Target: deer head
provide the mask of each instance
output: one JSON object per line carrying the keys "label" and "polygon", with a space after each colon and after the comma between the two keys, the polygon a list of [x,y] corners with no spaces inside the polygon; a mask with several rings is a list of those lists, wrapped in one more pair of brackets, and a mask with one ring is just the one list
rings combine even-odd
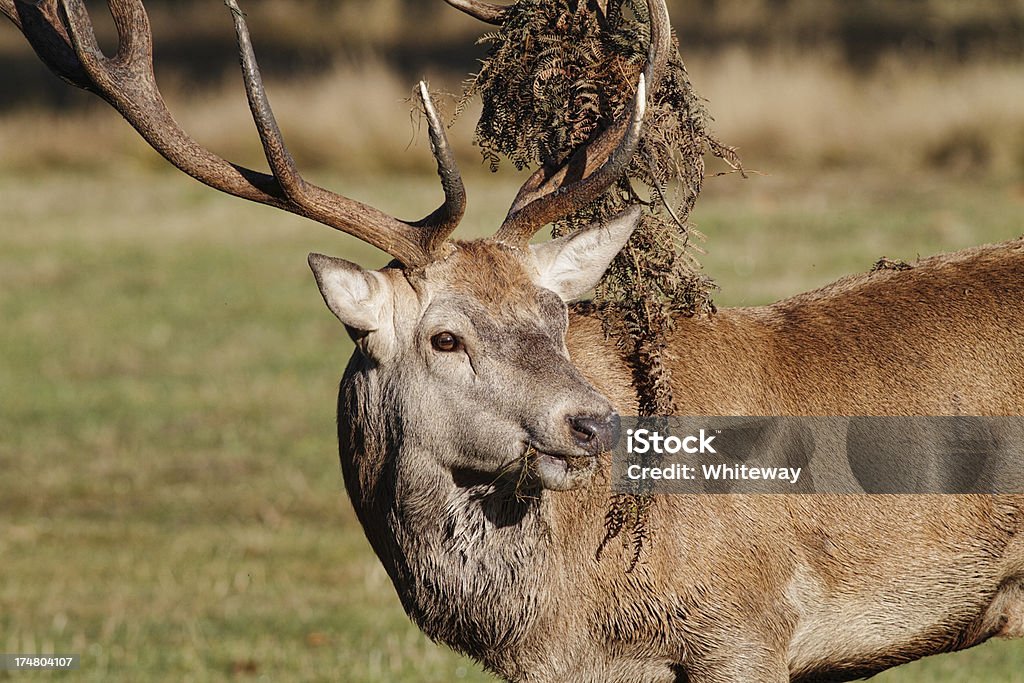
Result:
{"label": "deer head", "polygon": [[[230,163],[200,146],[174,122],[154,81],[150,25],[140,0],[107,0],[120,38],[118,52],[111,58],[101,54],[83,0],[0,0],[0,9],[20,28],[43,61],[65,81],[97,94],[118,110],[151,146],[182,171],[220,191],[296,213],[352,235],[394,256],[394,262],[373,272],[341,259],[313,253],[308,259],[324,300],[355,341],[357,347],[343,384],[375,383],[376,391],[363,399],[384,404],[401,449],[425,453],[446,470],[492,476],[521,465],[545,489],[564,490],[585,482],[595,467],[597,455],[617,439],[618,419],[609,401],[583,378],[569,357],[565,342],[568,323],[567,305],[592,290],[639,220],[638,206],[611,221],[543,244],[528,244],[540,228],[591,203],[621,174],[636,150],[645,109],[647,86],[655,84],[667,60],[670,27],[663,0],[650,0],[651,44],[646,71],[641,74],[631,112],[597,134],[558,168],[541,167],[523,185],[505,219],[492,238],[464,244],[448,239],[465,212],[466,194],[439,116],[423,82],[418,89],[445,198],[441,206],[421,220],[404,221],[304,181],[286,147],[266,95],[243,14],[234,0],[226,0],[234,19],[248,101],[272,174],[265,174]],[[463,0],[447,2],[492,24],[502,20],[503,7]]]}

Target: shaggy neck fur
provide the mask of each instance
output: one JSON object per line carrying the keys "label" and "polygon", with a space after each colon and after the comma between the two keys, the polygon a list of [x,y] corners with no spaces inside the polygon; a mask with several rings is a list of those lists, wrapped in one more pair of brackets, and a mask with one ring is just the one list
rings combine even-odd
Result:
{"label": "shaggy neck fur", "polygon": [[495,480],[471,473],[454,474],[440,466],[437,457],[410,440],[382,391],[379,372],[357,351],[347,369],[339,393],[339,435],[341,462],[345,483],[365,532],[391,578],[406,611],[427,635],[486,662],[491,668],[510,678],[522,678],[523,650],[529,650],[530,633],[553,618],[550,598],[559,583],[558,564],[551,562],[550,505],[543,502],[541,490],[522,489],[513,475]]}

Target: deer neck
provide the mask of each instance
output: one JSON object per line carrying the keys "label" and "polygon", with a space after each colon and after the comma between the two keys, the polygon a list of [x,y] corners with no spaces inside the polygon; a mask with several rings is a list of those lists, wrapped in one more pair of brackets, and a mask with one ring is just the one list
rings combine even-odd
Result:
{"label": "deer neck", "polygon": [[378,371],[354,358],[342,381],[339,397],[338,424],[341,464],[348,493],[365,533],[390,576],[407,613],[428,635],[464,652],[489,652],[506,659],[516,643],[525,643],[539,623],[551,620],[561,583],[558,565],[553,559],[552,525],[555,508],[540,492],[518,491],[514,483],[455,474],[440,465],[437,458],[403,436],[400,420],[383,402]]}

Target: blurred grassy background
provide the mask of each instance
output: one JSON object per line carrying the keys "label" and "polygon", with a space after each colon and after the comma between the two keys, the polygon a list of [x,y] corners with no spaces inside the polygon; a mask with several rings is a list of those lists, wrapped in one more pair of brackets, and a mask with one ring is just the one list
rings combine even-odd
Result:
{"label": "blurred grassy background", "polygon": [[[325,251],[376,267],[386,259],[355,241],[288,215],[219,195],[168,169],[111,111],[46,74],[12,26],[0,26],[0,571],[0,652],[81,652],[83,669],[67,678],[92,681],[181,680],[491,681],[473,664],[427,641],[405,617],[342,492],[334,436],[334,392],[350,347],[342,329],[324,308],[304,262],[307,251]],[[719,305],[765,303],[861,270],[883,255],[904,259],[1019,236],[1024,205],[1024,2],[686,0],[669,4],[696,87],[708,98],[722,140],[740,146],[746,165],[763,173],[744,181],[734,175],[711,179],[692,219],[708,237],[705,269],[720,282]],[[423,215],[441,199],[426,144],[405,100],[418,77],[453,92],[482,49],[471,44],[481,28],[439,2],[269,0],[245,4],[279,119],[300,163],[312,178],[403,217]],[[237,79],[230,21],[219,1],[152,2],[158,74],[176,118],[202,142],[229,158],[263,167]],[[489,175],[472,145],[472,109],[450,129],[471,197],[462,236],[483,234],[497,225],[523,176],[507,168]],[[1024,681],[1024,645],[1009,641],[916,663],[878,678],[884,681]]]}

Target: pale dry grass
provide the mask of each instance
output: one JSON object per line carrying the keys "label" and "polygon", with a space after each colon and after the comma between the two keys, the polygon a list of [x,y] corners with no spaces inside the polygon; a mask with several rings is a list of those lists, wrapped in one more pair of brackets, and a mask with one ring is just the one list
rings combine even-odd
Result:
{"label": "pale dry grass", "polygon": [[[288,144],[303,168],[333,168],[351,173],[388,171],[433,173],[434,166],[426,142],[426,130],[412,100],[414,81],[406,82],[378,62],[372,60],[335,67],[320,75],[293,79],[267,78],[267,91]],[[83,107],[62,112],[30,108],[14,111],[0,118],[0,169],[91,168],[113,165],[165,165],[112,110],[83,93]],[[171,112],[186,131],[205,146],[225,158],[257,168],[265,168],[259,141],[249,115],[240,76],[233,74],[214,90],[190,92],[188,85],[171,75],[161,78],[161,86]],[[472,107],[448,134],[467,167],[479,165],[479,157],[471,147],[472,125],[477,113]],[[458,79],[430,79],[432,90],[443,92],[459,91]],[[453,112],[455,98],[441,95],[437,102],[443,113]]]}
{"label": "pale dry grass", "polygon": [[[289,81],[272,81],[268,88],[276,114],[290,148],[304,166],[346,170],[432,172],[434,168],[426,141],[426,129],[412,100],[414,82],[403,82],[394,72],[374,61],[334,68],[325,75]],[[190,102],[187,95],[175,95],[182,124],[200,140],[208,141],[229,156],[246,159],[250,163],[260,163],[258,139],[251,124],[241,83],[229,83],[219,92]],[[453,143],[468,149],[471,131],[468,117],[457,129],[449,131]],[[444,98],[437,103],[445,111],[453,111],[452,100]],[[436,89],[452,88],[439,81],[431,86]]]}
{"label": "pale dry grass", "polygon": [[[829,55],[756,54],[736,49],[717,56],[692,58],[688,63],[697,90],[708,99],[717,132],[724,141],[739,147],[747,166],[770,173],[783,168],[883,168],[906,174],[924,169],[1005,175],[1024,170],[1024,82],[1020,64],[991,62],[956,65],[888,58],[876,69],[858,73]],[[342,64],[322,74],[290,80],[268,78],[268,91],[290,146],[304,168],[328,168],[349,173],[372,171],[433,172],[425,135],[410,99],[414,83],[374,60]],[[45,167],[92,167],[112,164],[162,164],[113,113],[98,105],[62,113],[32,109],[12,112],[0,120],[0,163],[8,170]],[[220,88],[196,94],[173,77],[163,79],[168,101],[178,120],[199,140],[225,157],[262,167],[259,144],[249,118],[238,76],[231,74]],[[482,168],[471,137],[478,109],[471,109],[448,131],[466,173]],[[433,75],[432,88],[449,92],[459,90],[458,78]],[[451,113],[454,99],[445,98],[438,104]]]}
{"label": "pale dry grass", "polygon": [[738,146],[748,166],[769,170],[775,165],[810,167],[883,167],[900,172],[930,169],[1006,173],[1019,172],[1024,166],[1024,83],[1019,63],[972,63],[959,65],[900,60],[891,56],[872,72],[856,72],[831,55],[765,55],[736,50],[713,58],[694,58],[689,65],[696,89],[709,101],[721,139]]}

